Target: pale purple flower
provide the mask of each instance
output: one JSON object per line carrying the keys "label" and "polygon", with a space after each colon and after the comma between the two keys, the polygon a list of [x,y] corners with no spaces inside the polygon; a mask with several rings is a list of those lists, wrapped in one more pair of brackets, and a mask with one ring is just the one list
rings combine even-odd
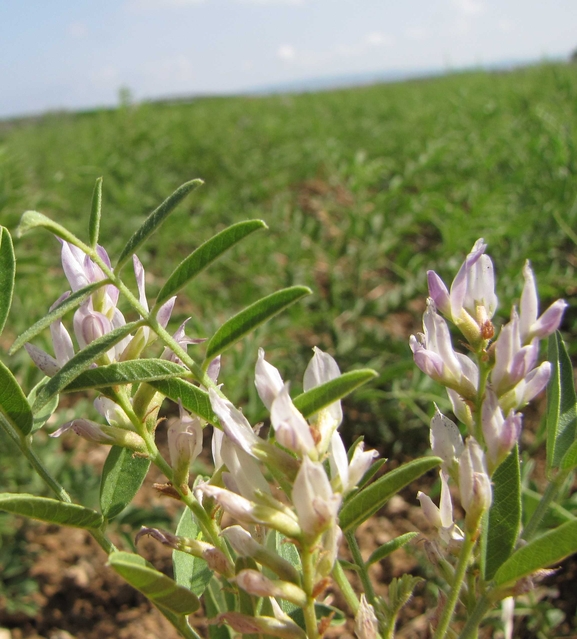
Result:
{"label": "pale purple flower", "polygon": [[435,380],[455,390],[465,398],[474,398],[478,381],[478,370],[475,364],[467,357],[453,350],[450,334],[446,321],[437,313],[434,302],[429,298],[423,320],[424,332],[410,338],[410,346],[413,352],[415,362],[420,369]]}
{"label": "pale purple flower", "polygon": [[454,322],[470,342],[475,343],[490,338],[492,330],[491,320],[499,303],[494,290],[494,276],[492,260],[484,254],[486,247],[483,239],[479,239],[463,263],[452,284],[450,293],[440,277],[433,271],[428,271],[429,294],[443,314]]}
{"label": "pale purple flower", "polygon": [[292,493],[292,501],[297,512],[299,523],[302,529],[309,537],[314,538],[332,525],[337,525],[338,512],[341,502],[341,496],[333,492],[324,468],[321,463],[312,461],[305,455],[294,483]]}
{"label": "pale purple flower", "polygon": [[179,418],[169,426],[167,434],[169,453],[172,467],[178,477],[181,481],[176,483],[186,483],[190,466],[202,451],[203,435],[201,421],[198,417],[191,417],[184,409],[179,399]]}
{"label": "pale purple flower", "polygon": [[302,415],[293,404],[289,394],[288,384],[285,384],[282,389],[274,400],[271,407],[271,422],[275,432],[276,440],[283,446],[302,456],[306,456],[309,454],[316,454],[315,443],[308,424]]}
{"label": "pale purple flower", "polygon": [[[303,381],[303,388],[305,392],[340,377],[341,373],[338,364],[332,356],[316,347],[313,347],[314,354],[305,371]],[[343,415],[340,401],[336,401],[318,412],[312,419],[312,423],[319,436],[316,447],[321,455],[325,453],[328,448],[333,434],[342,421]]]}
{"label": "pale purple flower", "polygon": [[377,639],[379,636],[379,628],[378,621],[373,606],[367,602],[365,595],[361,595],[360,605],[355,616],[355,633],[358,639]]}
{"label": "pale purple flower", "polygon": [[261,471],[256,461],[247,453],[243,449],[239,447],[228,437],[224,435],[220,450],[220,455],[221,463],[225,464],[229,472],[228,473],[233,482],[229,482],[228,477],[224,477],[227,488],[232,489],[248,499],[256,501],[259,495],[270,494],[270,488]]}
{"label": "pale purple flower", "polygon": [[270,411],[273,401],[281,391],[284,384],[282,378],[278,369],[265,360],[265,353],[263,349],[259,347],[257,363],[255,369],[255,384],[259,397],[268,410]]}
{"label": "pale purple flower", "polygon": [[374,459],[378,456],[378,452],[374,450],[364,451],[364,442],[360,442],[356,447],[351,460],[349,464],[346,448],[338,432],[334,430],[329,449],[329,460],[331,471],[331,476],[334,478],[338,477],[340,482],[340,489],[344,495],[354,489],[370,467]]}
{"label": "pale purple flower", "polygon": [[435,414],[432,419],[430,425],[430,441],[432,450],[434,454],[443,460],[442,466],[445,472],[449,473],[463,452],[464,448],[464,444],[459,429],[455,423],[441,413],[436,406]]}
{"label": "pale purple flower", "polygon": [[491,388],[488,388],[482,406],[482,414],[481,418],[483,435],[487,449],[487,456],[490,466],[494,470],[507,456],[518,440],[521,432],[522,422],[522,415],[511,410],[505,420],[498,402],[498,398]]}
{"label": "pale purple flower", "polygon": [[524,345],[521,337],[520,320],[515,310],[513,310],[510,322],[503,326],[495,345],[495,364],[491,374],[491,380],[495,393],[500,397],[526,377],[536,364],[539,355],[538,340],[534,339],[528,344]]}
{"label": "pale purple flower", "polygon": [[527,260],[523,269],[523,274],[525,282],[521,297],[520,312],[520,326],[521,340],[523,344],[530,342],[534,337],[541,339],[547,337],[556,331],[560,325],[565,308],[569,305],[563,300],[558,300],[551,305],[540,317],[538,317],[539,305],[536,282],[529,261]]}
{"label": "pale purple flower", "polygon": [[65,424],[49,436],[54,437],[58,437],[70,429],[83,438],[94,443],[126,447],[136,452],[143,453],[147,453],[147,448],[145,442],[139,435],[134,432],[127,430],[99,424],[90,420],[84,419],[75,419]]}
{"label": "pale purple flower", "polygon": [[532,370],[512,389],[504,395],[499,397],[499,402],[504,412],[507,413],[512,409],[518,410],[523,407],[538,395],[547,385],[551,376],[552,369],[551,363],[546,361],[536,368]]}
{"label": "pale purple flower", "polygon": [[260,440],[253,430],[249,423],[242,413],[228,400],[220,396],[212,387],[209,391],[209,396],[212,408],[218,418],[224,432],[235,444],[249,455],[254,457],[253,447],[258,444]]}
{"label": "pale purple flower", "polygon": [[455,541],[462,541],[464,537],[462,532],[458,526],[453,522],[453,510],[452,501],[448,484],[448,475],[440,470],[441,492],[439,507],[437,507],[431,499],[427,495],[420,491],[417,494],[417,498],[420,502],[423,512],[431,525],[437,529],[439,537],[443,543],[448,544]]}
{"label": "pale purple flower", "polygon": [[466,442],[464,450],[459,459],[459,486],[462,506],[466,513],[465,522],[467,531],[472,534],[477,532],[479,523],[482,516],[490,507],[492,500],[492,492],[491,483],[486,468],[484,454],[480,446],[473,437],[469,437]]}

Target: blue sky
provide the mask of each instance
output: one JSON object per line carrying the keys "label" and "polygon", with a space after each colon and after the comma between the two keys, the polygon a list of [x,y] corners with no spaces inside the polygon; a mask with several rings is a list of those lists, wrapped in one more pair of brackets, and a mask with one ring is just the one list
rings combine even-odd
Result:
{"label": "blue sky", "polygon": [[565,57],[577,47],[577,2],[571,0],[129,0],[0,0],[0,117],[64,108],[71,109],[117,104],[119,87],[129,87],[136,100],[174,95],[235,92],[301,80],[353,74],[457,68],[503,61]]}

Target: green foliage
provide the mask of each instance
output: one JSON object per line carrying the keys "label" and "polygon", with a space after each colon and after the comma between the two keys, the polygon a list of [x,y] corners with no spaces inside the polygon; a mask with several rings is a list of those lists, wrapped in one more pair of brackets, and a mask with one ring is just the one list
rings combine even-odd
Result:
{"label": "green foliage", "polygon": [[103,181],[102,176],[96,179],[92,200],[91,213],[89,223],[89,239],[90,245],[93,249],[97,246],[100,230],[100,224],[102,208],[102,187]]}
{"label": "green foliage", "polygon": [[100,489],[100,506],[103,516],[108,519],[112,519],[122,512],[130,503],[143,483],[151,463],[148,459],[134,456],[131,450],[112,445],[104,465]]}
{"label": "green foliage", "polygon": [[551,379],[547,388],[547,468],[550,473],[561,466],[565,469],[570,469],[577,464],[575,447],[577,422],[577,401],[572,364],[560,334],[558,332],[549,338],[549,346],[548,353],[552,368]]}
{"label": "green foliage", "polygon": [[82,528],[99,528],[104,521],[100,514],[90,509],[74,504],[66,503],[50,498],[40,497],[28,494],[22,494],[0,493],[0,510],[40,520],[46,522]]}
{"label": "green foliage", "polygon": [[0,226],[0,335],[2,332],[11,307],[14,286],[15,272],[15,259],[14,250],[10,233],[4,227]]}
{"label": "green foliage", "polygon": [[521,524],[521,487],[518,449],[516,445],[513,450],[492,475],[493,495],[493,502],[488,514],[487,525],[483,528],[487,535],[483,545],[484,561],[484,577],[488,580],[492,579],[498,569],[511,554],[517,541]]}
{"label": "green foliage", "polygon": [[0,361],[0,425],[7,429],[13,428],[18,433],[24,436],[29,434],[33,426],[33,415],[27,400],[22,390],[10,370]]}
{"label": "green foliage", "polygon": [[[189,554],[174,549],[172,557],[175,581],[179,585],[187,588],[197,596],[200,597],[206,589],[212,577],[213,573],[208,567],[205,562],[198,558]],[[201,534],[198,524],[193,517],[190,510],[187,507],[182,514],[177,527],[176,535],[196,540],[200,540]]]}
{"label": "green foliage", "polygon": [[355,529],[380,509],[389,499],[403,488],[420,477],[425,473],[441,463],[441,459],[437,457],[427,457],[411,461],[387,473],[355,495],[344,504],[339,516],[339,522],[343,532]]}
{"label": "green foliage", "polygon": [[157,380],[150,382],[151,386],[169,398],[176,402],[180,400],[184,408],[194,414],[200,417],[211,424],[218,424],[218,420],[212,409],[209,397],[207,392],[190,383],[178,378],[171,379]]}
{"label": "green foliage", "polygon": [[382,560],[398,549],[403,547],[413,539],[419,535],[419,533],[413,532],[408,532],[390,541],[383,544],[372,553],[366,563],[367,567],[377,562]]}

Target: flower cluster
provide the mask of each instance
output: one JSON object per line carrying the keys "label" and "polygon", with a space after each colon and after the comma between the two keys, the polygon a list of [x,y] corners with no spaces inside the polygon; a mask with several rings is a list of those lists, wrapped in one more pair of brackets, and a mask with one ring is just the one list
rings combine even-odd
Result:
{"label": "flower cluster", "polygon": [[[551,374],[551,365],[548,361],[538,365],[539,341],[553,333],[559,327],[566,304],[563,300],[556,301],[540,316],[535,278],[528,261],[523,268],[524,283],[519,312],[513,307],[509,321],[501,328],[497,337],[492,320],[498,304],[495,288],[493,263],[485,253],[486,245],[480,238],[465,260],[449,289],[434,271],[428,271],[429,298],[423,320],[423,332],[409,339],[416,365],[428,375],[446,387],[455,415],[467,427],[468,437],[464,443],[459,429],[452,421],[437,412],[431,423],[431,445],[434,453],[443,460],[441,475],[441,501],[439,509],[424,493],[418,495],[425,513],[445,543],[462,539],[462,532],[453,524],[451,498],[448,486],[449,476],[459,486],[461,503],[466,513],[465,526],[470,533],[476,532],[482,513],[491,505],[491,475],[507,456],[519,439],[522,425],[521,409],[546,387]],[[470,356],[453,350],[448,320],[458,328],[467,342]]]}

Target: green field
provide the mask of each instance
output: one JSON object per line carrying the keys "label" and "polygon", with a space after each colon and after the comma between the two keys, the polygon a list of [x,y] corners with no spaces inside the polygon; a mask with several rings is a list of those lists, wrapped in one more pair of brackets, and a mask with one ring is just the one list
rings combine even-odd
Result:
{"label": "green field", "polygon": [[[271,230],[254,235],[188,287],[178,304],[175,321],[192,314],[189,333],[209,337],[222,321],[255,300],[282,287],[300,283],[312,287],[314,294],[269,324],[227,356],[222,377],[230,397],[249,402],[246,411],[253,420],[264,416],[256,398],[252,378],[257,346],[264,346],[270,359],[297,388],[313,344],[332,352],[345,370],[361,366],[373,367],[382,375],[373,386],[347,400],[349,437],[364,431],[374,445],[383,445],[387,455],[415,447],[415,432],[426,447],[426,430],[422,424],[440,391],[414,369],[406,335],[418,329],[426,291],[425,270],[433,267],[449,280],[477,237],[484,236],[496,265],[503,320],[522,289],[521,267],[528,256],[533,263],[544,305],[562,295],[571,305],[562,328],[570,339],[577,337],[577,252],[577,65],[541,65],[505,73],[472,72],[435,78],[312,94],[199,99],[175,104],[144,104],[78,114],[56,113],[34,119],[0,122],[0,222],[13,231],[24,209],[40,210],[85,237],[94,178],[104,175],[104,214],[101,240],[113,256],[153,208],[184,181],[201,176],[206,184],[189,197],[140,254],[149,276],[152,297],[179,259],[227,224],[247,218],[263,218]],[[17,241],[18,293],[2,344],[5,350],[27,323],[40,318],[67,285],[59,269],[58,244],[40,231]],[[32,384],[34,377],[22,353],[13,362]]]}

